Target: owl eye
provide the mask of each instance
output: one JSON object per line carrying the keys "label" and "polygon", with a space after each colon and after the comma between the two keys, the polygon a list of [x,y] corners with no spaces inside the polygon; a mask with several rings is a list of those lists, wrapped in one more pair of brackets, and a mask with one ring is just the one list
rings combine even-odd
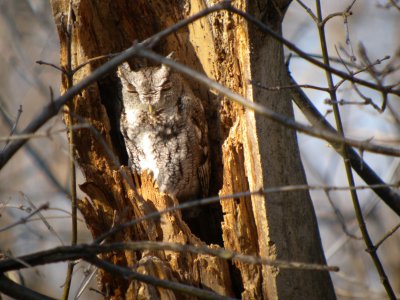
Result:
{"label": "owl eye", "polygon": [[172,88],[172,83],[171,81],[167,81],[162,85],[161,89],[164,90],[168,90]]}
{"label": "owl eye", "polygon": [[136,89],[132,84],[128,83],[127,84],[127,89],[128,93],[137,93],[137,90]]}

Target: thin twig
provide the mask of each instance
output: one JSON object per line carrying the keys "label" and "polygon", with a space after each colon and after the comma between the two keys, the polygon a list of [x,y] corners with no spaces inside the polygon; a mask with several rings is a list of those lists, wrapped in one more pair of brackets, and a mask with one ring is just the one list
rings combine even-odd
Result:
{"label": "thin twig", "polygon": [[93,270],[89,269],[84,270],[84,274],[85,276],[82,280],[80,285],[78,288],[75,296],[74,299],[79,299],[89,284],[93,277],[95,275],[98,268],[94,266],[89,266],[94,269]]}
{"label": "thin twig", "polygon": [[195,254],[208,255],[226,260],[231,260],[253,265],[264,265],[276,267],[283,269],[308,270],[338,272],[339,268],[336,266],[329,266],[321,264],[309,263],[275,259],[271,259],[260,257],[253,255],[246,255],[222,248],[210,248],[207,246],[203,246],[154,241],[139,241],[135,242],[118,242],[100,245],[92,244],[83,244],[67,246],[62,246],[21,256],[0,260],[0,272],[6,272],[14,270],[19,270],[24,268],[65,261],[73,261],[81,259],[85,260],[89,257],[93,257],[100,254],[111,253],[118,251],[140,251],[144,250],[157,251],[171,251],[179,253],[183,253],[187,252]]}
{"label": "thin twig", "polygon": [[343,15],[345,29],[346,35],[345,43],[347,44],[350,49],[351,53],[350,58],[351,61],[356,61],[356,58],[354,54],[354,50],[351,42],[350,35],[350,31],[348,21],[348,17],[352,15],[351,10],[354,5],[356,1],[357,0],[353,0],[353,1],[348,7]]}
{"label": "thin twig", "polygon": [[41,205],[26,216],[22,217],[21,219],[15,222],[4,227],[0,228],[0,232],[3,232],[12,228],[19,225],[24,224],[32,217],[37,214],[38,214],[39,211],[48,209],[49,207],[49,203],[46,203]]}
{"label": "thin twig", "polygon": [[[373,247],[373,244],[371,239],[364,219],[356,190],[350,190],[350,192],[357,220],[363,239],[367,247],[367,252],[369,253],[374,264],[390,299],[396,299],[395,295],[382,264],[376,251]],[[331,99],[334,103],[333,108],[336,126],[340,135],[344,137],[344,131],[337,99],[336,89],[334,85],[332,73],[326,69],[325,71],[330,91],[330,95]],[[325,65],[329,65],[328,52],[326,40],[324,24],[322,21],[322,9],[320,0],[316,0],[317,15],[319,22],[318,30],[320,39],[322,53]],[[355,185],[351,166],[348,157],[348,145],[343,145],[342,154],[347,178],[350,188]]]}
{"label": "thin twig", "polygon": [[316,24],[318,21],[318,20],[316,16],[313,12],[311,8],[308,7],[305,3],[300,0],[296,0],[299,5],[303,7],[303,8],[309,15],[314,21]]}
{"label": "thin twig", "polygon": [[[95,256],[97,254],[128,250],[142,250],[147,249],[156,251],[158,250],[182,252],[191,252],[197,254],[210,255],[218,257],[222,259],[230,259],[251,264],[263,264],[281,268],[314,270],[323,271],[331,271],[335,272],[339,270],[338,267],[287,261],[265,259],[247,255],[243,255],[224,249],[217,249],[172,243],[148,241],[140,241],[142,242],[116,243],[101,245],[82,245],[58,247],[53,249],[18,257],[18,260],[12,259],[8,259],[0,261],[0,270],[3,272],[25,268],[28,262],[30,266],[35,266],[69,260],[83,259],[93,264],[110,272],[122,275],[127,275],[129,268],[124,268],[107,263],[108,268],[104,268],[104,264],[99,261]],[[172,282],[160,280],[151,276],[144,277],[140,276],[136,276],[135,272],[128,275],[130,278],[155,285],[203,297],[208,297],[209,295],[218,296],[209,292],[203,293],[204,290],[196,288],[195,290],[191,287],[181,284],[175,284]]]}
{"label": "thin twig", "polygon": [[[42,132],[37,133],[27,134],[16,134],[10,137],[0,137],[0,142],[8,139],[9,140],[25,140],[39,138],[49,138],[53,135],[66,132],[68,129],[62,128],[64,129],[51,130],[41,133]],[[72,130],[82,129],[84,128],[88,128],[92,125],[86,124],[76,124],[72,126]]]}
{"label": "thin twig", "polygon": [[[383,82],[379,77],[376,72],[374,66],[376,64],[372,64],[367,54],[367,52],[364,45],[361,43],[359,43],[359,53],[364,63],[364,64],[368,66],[367,70],[371,76],[375,81],[377,84],[383,86]],[[382,101],[382,105],[379,111],[382,112],[385,110],[387,102],[387,97],[388,96],[384,97]]]}
{"label": "thin twig", "polygon": [[362,238],[355,235],[356,234],[351,233],[349,229],[347,228],[345,219],[343,216],[343,215],[337,206],[331,198],[330,193],[326,191],[325,191],[328,201],[332,208],[337,219],[341,226],[344,233],[350,238],[358,240],[362,239]]}
{"label": "thin twig", "polygon": [[[370,105],[375,109],[380,112],[382,112],[381,108],[374,103],[371,98],[368,97],[363,94],[355,83],[351,83],[354,89],[359,96],[363,99],[364,99],[364,104],[366,105]],[[335,49],[338,56],[342,61],[343,65],[348,72],[353,75],[358,74],[367,70],[371,67],[376,64],[380,64],[382,60],[389,59],[389,57],[387,56],[380,60],[377,60],[374,64],[370,63],[369,63],[367,67],[361,69],[356,72],[351,72],[347,65],[346,65],[342,59],[336,46],[335,45]],[[335,89],[337,90],[337,88],[344,82],[343,80],[341,81],[335,85]]]}
{"label": "thin twig", "polygon": [[203,299],[211,299],[232,300],[237,299],[226,296],[220,295],[212,291],[172,281],[159,279],[152,276],[141,274],[137,272],[132,271],[131,269],[115,265],[109,262],[100,259],[96,257],[90,257],[85,260],[91,263],[104,270],[112,274],[115,274],[127,278],[144,282],[156,286],[161,287],[196,297],[199,297]]}
{"label": "thin twig", "polygon": [[315,137],[324,139],[331,142],[341,143],[343,145],[347,144],[358,148],[362,151],[367,151],[394,156],[400,156],[400,149],[373,144],[369,142],[363,142],[352,139],[346,138],[337,134],[302,124],[292,119],[282,115],[256,102],[249,101],[244,97],[234,92],[206,76],[170,59],[164,57],[146,49],[138,44],[137,52],[141,56],[169,66],[184,74],[189,76],[224,95],[234,101],[272,120],[288,127]]}
{"label": "thin twig", "polygon": [[10,137],[12,137],[16,131],[20,117],[21,116],[23,111],[22,109],[22,105],[20,105],[18,111],[17,116],[13,125],[10,131],[9,137],[6,139],[5,140],[5,144],[2,151],[4,151],[4,150],[9,143],[10,141]]}
{"label": "thin twig", "polygon": [[[271,187],[262,189],[255,191],[247,191],[231,194],[220,196],[215,196],[192,201],[179,204],[179,205],[169,207],[163,210],[150,213],[142,217],[120,224],[114,228],[113,228],[97,237],[93,242],[94,244],[98,244],[105,239],[122,230],[148,220],[153,219],[159,219],[161,215],[173,212],[177,210],[182,210],[189,209],[194,207],[207,205],[215,202],[231,200],[237,198],[248,197],[254,195],[262,195],[272,193],[305,190],[343,191],[342,190],[375,189],[388,187],[387,183],[382,185],[371,185],[348,187],[349,186],[341,187],[336,186],[336,187],[321,185],[294,185],[279,187]],[[391,186],[399,186],[397,185],[388,185]]]}
{"label": "thin twig", "polygon": [[334,68],[324,63],[317,60],[310,56],[305,52],[289,41],[284,38],[280,35],[271,29],[265,24],[251,15],[234,7],[230,5],[226,9],[231,12],[239,15],[246,19],[249,22],[253,24],[259,28],[259,30],[269,35],[276,40],[280,42],[288,48],[296,53],[304,59],[313,64],[325,70],[342,78],[364,86],[381,92],[389,94],[400,95],[400,90],[395,89],[391,86],[385,86],[383,87],[373,83],[358,78],[350,75],[340,70]]}
{"label": "thin twig", "polygon": [[321,26],[325,26],[328,21],[336,17],[341,16],[345,18],[346,18],[350,15],[351,15],[350,13],[342,12],[336,12],[338,13],[334,13],[330,14],[323,19],[324,20],[319,20],[319,25]]}
{"label": "thin twig", "polygon": [[[359,65],[354,62],[350,61],[346,60],[348,61],[345,61],[346,65],[347,65],[354,68],[359,68],[363,67]],[[330,62],[337,64],[342,64],[342,62],[339,58],[330,56],[329,59]],[[322,55],[313,53],[307,53],[308,56],[318,59],[321,59],[322,61]],[[296,54],[290,53],[291,54],[293,58],[302,58],[302,57]],[[345,81],[348,79],[343,79],[341,80]]]}
{"label": "thin twig", "polygon": [[44,65],[49,66],[59,71],[64,74],[66,74],[66,71],[60,67],[54,64],[39,60],[35,62],[40,65]]}
{"label": "thin twig", "polygon": [[[325,252],[326,257],[328,261],[350,240],[350,236],[344,235],[335,240],[335,241]],[[378,206],[380,202],[378,201],[371,201],[361,209],[363,210],[363,215],[367,218],[371,215],[372,215]],[[349,230],[352,232],[356,232],[356,230],[360,228],[359,227],[357,221],[355,221],[349,226]]]}
{"label": "thin twig", "polygon": [[[42,157],[30,144],[26,144],[26,149],[28,153],[32,158],[33,162],[37,165],[38,169],[42,171],[47,179],[49,180],[52,185],[56,187],[57,190],[66,195],[69,192],[65,188],[59,181],[56,177],[53,172],[50,168],[46,160],[42,158]],[[11,128],[14,122],[13,122],[12,118],[5,107],[4,102],[0,94],[0,114],[7,125]],[[10,137],[11,139],[14,137]]]}
{"label": "thin twig", "polygon": [[[282,43],[291,50],[295,52],[308,61],[343,78],[351,81],[382,92],[384,94],[391,94],[400,95],[400,90],[395,89],[391,86],[386,86],[382,87],[367,81],[351,76],[346,73],[328,66],[313,58],[290,42],[272,30],[266,25],[252,16],[231,6],[229,1],[224,1],[203,10],[196,14],[184,20],[178,22],[172,26],[156,34],[142,43],[142,45],[134,45],[95,70],[87,77],[70,89],[62,96],[58,98],[52,103],[44,107],[43,111],[27,126],[23,132],[25,134],[34,132],[44,124],[45,122],[56,114],[62,105],[82,90],[100,78],[108,73],[124,61],[128,59],[135,54],[140,46],[152,47],[160,40],[166,36],[213,12],[221,10],[226,10],[241,16],[258,27],[261,31],[266,33]],[[0,156],[0,170],[4,166],[15,153],[26,141],[18,141],[11,144]],[[392,149],[386,154],[399,156],[400,152]],[[371,148],[365,149],[363,145],[359,145],[362,150],[370,150]]]}
{"label": "thin twig", "polygon": [[[67,123],[69,134],[69,155],[70,173],[71,179],[70,183],[71,199],[71,211],[72,217],[71,221],[72,229],[71,245],[73,246],[77,244],[77,203],[76,180],[76,173],[74,157],[75,157],[75,150],[74,137],[75,133],[73,129],[74,119],[70,112],[71,110],[67,103],[65,106],[68,117]],[[72,15],[73,13],[72,0],[69,1],[67,26],[66,31],[66,45],[67,49],[66,54],[66,59],[67,63],[65,75],[67,80],[67,89],[72,88],[73,84],[72,59]],[[62,300],[68,300],[75,262],[71,261],[68,264],[66,277],[63,291]],[[72,106],[73,104],[73,96],[68,103]]]}
{"label": "thin twig", "polygon": [[389,231],[375,244],[374,248],[377,249],[382,245],[385,240],[395,233],[400,227],[400,223],[395,226]]}
{"label": "thin twig", "polygon": [[[73,119],[70,113],[70,109],[66,106],[68,113],[69,121],[68,119],[69,139],[69,159],[71,182],[70,180],[71,202],[71,212],[72,216],[71,221],[72,227],[72,231],[71,246],[76,245],[77,241],[77,204],[76,181],[76,174],[74,156],[75,151],[74,144],[74,140]],[[67,271],[63,293],[62,299],[67,300],[68,298],[70,289],[75,262],[70,261],[68,264]],[[72,82],[72,76],[69,81]]]}
{"label": "thin twig", "polygon": [[332,105],[336,104],[341,106],[356,105],[360,106],[371,105],[371,102],[365,101],[351,101],[343,99],[337,100],[337,102],[335,102],[330,99],[325,99],[324,102],[325,104]]}
{"label": "thin twig", "polygon": [[[336,60],[335,62],[337,63],[341,63],[346,69],[349,73],[349,74],[353,75],[353,76],[361,73],[367,71],[369,67],[379,64],[380,64],[384,61],[390,59],[390,56],[386,56],[380,59],[378,59],[373,63],[370,64],[366,66],[361,66],[357,67],[358,70],[354,72],[355,71],[351,71],[348,67],[351,66],[348,61],[346,61],[341,57],[339,56]],[[335,88],[339,88],[339,86],[343,84],[343,83],[347,81],[345,79],[341,79],[335,86]],[[350,83],[354,86],[356,84],[352,83]]]}
{"label": "thin twig", "polygon": [[250,81],[251,84],[257,87],[265,90],[274,91],[280,91],[286,89],[306,88],[318,90],[326,92],[329,92],[329,89],[324,87],[322,87],[306,84],[294,85],[282,86],[268,87],[261,84],[260,82]]}
{"label": "thin twig", "polygon": [[[69,89],[62,95],[44,107],[41,113],[34,118],[26,127],[22,132],[22,134],[30,134],[36,131],[42,126],[51,118],[56,115],[63,105],[82,90],[98,80],[98,79],[112,71],[120,64],[136,54],[138,46],[138,44],[134,44],[133,46],[123,51],[118,55],[95,70],[88,76]],[[224,1],[215,5],[203,10],[184,20],[180,21],[169,27],[159,32],[143,42],[142,45],[147,47],[151,47],[160,40],[197,20],[213,12],[225,9],[230,3],[226,1]],[[0,155],[0,168],[1,170],[10,159],[26,142],[26,140],[21,140],[11,143]]]}
{"label": "thin twig", "polygon": [[[43,223],[50,232],[59,240],[61,245],[64,245],[63,241],[59,234],[56,231],[49,223],[39,210],[37,213],[38,217],[39,216]],[[37,210],[37,209],[36,205],[32,202],[26,194],[22,192],[19,192],[23,198],[33,209]]]}
{"label": "thin twig", "polygon": [[[317,128],[321,128],[327,131],[336,132],[336,131],[330,124],[321,114],[301,88],[298,88],[294,90],[293,89],[291,94],[295,103],[300,109],[310,123]],[[364,161],[360,155],[352,148],[348,147],[348,158],[352,167],[363,180],[368,184],[372,186],[385,184],[384,182],[369,165],[368,163]],[[387,205],[400,217],[400,195],[395,191],[387,187],[377,189],[373,187],[373,190],[380,198]],[[330,143],[338,154],[342,155],[340,149],[341,145],[336,143]],[[290,82],[291,84],[296,85],[296,81],[289,74]]]}

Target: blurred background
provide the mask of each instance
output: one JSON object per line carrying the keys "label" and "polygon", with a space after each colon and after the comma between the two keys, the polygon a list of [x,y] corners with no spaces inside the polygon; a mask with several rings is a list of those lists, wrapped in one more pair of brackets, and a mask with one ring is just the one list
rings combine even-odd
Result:
{"label": "blurred background", "polygon": [[[0,250],[6,255],[16,256],[70,243],[71,223],[69,193],[69,182],[70,178],[68,146],[62,116],[58,115],[47,123],[39,132],[46,133],[60,128],[61,132],[31,139],[0,172]],[[0,137],[8,137],[16,123],[16,131],[23,129],[51,98],[51,88],[56,98],[59,94],[60,72],[52,68],[34,63],[39,60],[59,65],[59,44],[49,2],[44,0],[0,0]],[[312,191],[311,195],[315,206],[326,256],[329,264],[339,266],[341,271],[332,275],[338,299],[382,299],[386,296],[370,257],[365,251],[365,246],[357,226],[349,192],[330,192]],[[327,22],[326,31],[330,56],[360,64],[360,42],[364,45],[371,61],[391,56],[375,68],[382,71],[391,69],[385,80],[385,84],[394,83],[400,81],[400,1],[357,0],[351,10],[353,14],[346,21],[341,17],[336,17]],[[388,108],[382,114],[370,105],[349,104],[340,106],[346,135],[353,138],[371,139],[375,142],[398,148],[400,143],[400,99],[389,96]],[[342,186],[347,184],[342,160],[326,142],[300,134],[298,136],[303,162],[309,183]],[[315,23],[297,1],[292,1],[284,23],[284,36],[306,52],[317,55],[321,54],[319,38]],[[65,277],[67,264],[55,264],[11,274],[15,280],[22,281],[29,287],[53,297],[60,298]],[[399,218],[369,190],[362,190],[359,195],[371,236],[375,243],[400,222]],[[378,251],[393,287],[400,293],[400,229],[384,242]],[[293,55],[290,60],[290,71],[299,84],[309,84],[326,87],[327,83],[324,72]],[[396,183],[400,181],[399,159],[376,154],[364,153],[364,160],[388,183]],[[319,111],[333,124],[332,107],[326,101],[328,94],[320,91],[304,89]],[[353,103],[364,101],[347,82],[339,88],[338,99]],[[345,10],[353,1],[326,1],[322,1],[324,16]],[[75,268],[71,297],[75,295],[87,270],[87,265],[80,263]],[[81,218],[78,242],[89,242],[91,238]],[[380,94],[367,89],[359,88],[380,107],[381,99]],[[19,224],[16,223],[44,204],[49,204],[49,208]],[[102,299],[99,295],[87,288],[80,299]],[[299,110],[295,107],[297,121],[307,122]],[[315,1],[302,1],[315,11]],[[373,80],[366,72],[358,77]],[[6,145],[6,141],[0,141],[0,152]],[[78,183],[83,183],[83,176],[78,172]],[[356,176],[356,184],[366,184]],[[341,64],[335,63],[335,67],[346,70]],[[96,288],[96,283],[92,279],[91,287]]]}

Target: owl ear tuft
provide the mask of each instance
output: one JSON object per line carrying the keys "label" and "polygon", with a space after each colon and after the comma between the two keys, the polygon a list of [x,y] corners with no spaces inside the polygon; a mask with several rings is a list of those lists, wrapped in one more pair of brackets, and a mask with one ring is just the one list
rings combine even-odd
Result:
{"label": "owl ear tuft", "polygon": [[128,73],[132,72],[130,67],[128,63],[127,62],[123,62],[122,64],[118,66],[117,73],[119,76],[120,77],[125,79],[125,77]]}
{"label": "owl ear tuft", "polygon": [[[160,69],[160,73],[162,77],[166,77],[165,78],[169,76],[170,70],[171,69],[168,65],[162,64]],[[166,57],[166,58],[171,59],[172,59],[172,58],[174,54],[174,52],[169,53]]]}

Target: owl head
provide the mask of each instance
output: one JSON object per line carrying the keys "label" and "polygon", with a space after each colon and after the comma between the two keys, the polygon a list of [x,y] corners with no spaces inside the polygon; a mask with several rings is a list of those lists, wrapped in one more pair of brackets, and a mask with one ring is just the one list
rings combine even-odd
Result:
{"label": "owl head", "polygon": [[[179,82],[171,71],[169,66],[163,65],[156,67],[145,67],[135,71],[130,68],[129,64],[125,62],[118,69],[118,74],[121,79],[122,85],[122,94],[125,107],[134,107],[149,110],[149,112],[175,105],[179,91],[180,86]],[[171,58],[173,52],[166,57]]]}

